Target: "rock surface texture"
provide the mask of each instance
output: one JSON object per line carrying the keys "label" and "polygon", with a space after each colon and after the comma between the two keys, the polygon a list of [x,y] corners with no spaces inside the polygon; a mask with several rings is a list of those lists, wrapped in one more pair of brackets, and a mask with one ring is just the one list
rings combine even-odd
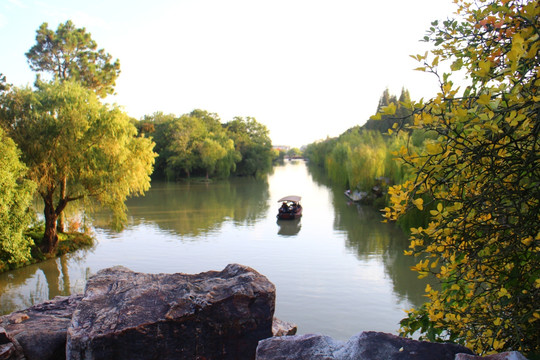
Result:
{"label": "rock surface texture", "polygon": [[411,340],[389,334],[377,332],[364,332],[352,337],[347,342],[337,341],[327,336],[313,334],[271,338],[260,341],[257,351],[256,360],[369,360],[454,360],[456,354],[461,353],[471,354],[470,350],[459,345],[434,343]]}
{"label": "rock surface texture", "polygon": [[252,359],[261,360],[380,360],[527,360],[519,352],[511,352],[482,357],[473,355],[469,349],[456,345],[415,341],[384,333],[368,332],[361,333],[344,342],[321,335],[284,336],[296,334],[296,325],[273,318],[275,302],[275,286],[264,277],[249,267],[233,264],[220,271],[213,271],[197,274],[141,274],[119,266],[103,270],[88,280],[85,294],[60,297],[5,316],[0,316],[0,360],[119,359],[179,359],[202,360]]}
{"label": "rock surface texture", "polygon": [[196,274],[150,274],[136,273],[123,267],[116,267],[100,271],[88,281],[84,295],[73,315],[71,325],[68,329],[66,354],[69,359],[254,359],[258,341],[272,336],[272,323],[275,304],[275,287],[267,278],[248,267],[234,264],[227,266],[222,272],[212,271]]}
{"label": "rock surface texture", "polygon": [[8,315],[0,317],[0,327],[4,328],[8,337],[13,345],[15,352],[14,359],[23,358],[22,353],[27,360],[36,360],[59,359],[65,358],[66,337],[67,329],[71,322],[72,315],[77,305],[82,298],[82,295],[74,295],[67,297],[57,297],[54,299]]}
{"label": "rock surface texture", "polygon": [[512,351],[510,352],[505,352],[497,354],[489,355],[484,357],[464,354],[458,354],[455,359],[456,360],[478,360],[482,359],[487,360],[527,360],[520,352]]}

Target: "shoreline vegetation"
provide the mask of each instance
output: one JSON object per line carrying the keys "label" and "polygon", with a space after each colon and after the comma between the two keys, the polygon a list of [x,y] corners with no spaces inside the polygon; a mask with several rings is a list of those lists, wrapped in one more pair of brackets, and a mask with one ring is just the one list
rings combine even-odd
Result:
{"label": "shoreline vegetation", "polygon": [[19,262],[4,264],[4,266],[0,268],[0,273],[18,269],[27,266],[51,259],[60,257],[66,254],[75,252],[81,249],[85,249],[93,247],[96,243],[96,239],[91,233],[75,231],[61,232],[58,234],[59,240],[58,245],[54,253],[51,254],[42,252],[41,249],[45,228],[43,224],[39,224],[30,228],[24,232],[24,236],[28,237],[31,241],[29,246],[30,254],[29,258]]}
{"label": "shoreline vegetation", "polygon": [[[409,311],[401,323],[401,336],[420,335],[420,340],[460,342],[481,355],[513,349],[540,358],[538,300],[540,296],[540,171],[539,78],[540,6],[533,0],[473,1],[455,0],[458,10],[444,22],[434,21],[423,40],[433,46],[427,53],[411,56],[420,63],[416,70],[433,75],[441,90],[433,99],[414,101],[404,89],[398,99],[385,91],[375,114],[364,126],[351,128],[338,137],[308,145],[303,154],[312,163],[325,169],[332,182],[348,190],[372,191],[380,178],[388,178],[386,189],[382,189],[385,221],[399,221],[410,230],[410,249],[405,253],[419,258],[413,269],[421,278],[430,275],[441,289],[425,288],[426,304]],[[121,65],[92,40],[90,34],[68,21],[52,31],[45,22],[37,31],[36,45],[25,54],[37,77],[34,87],[12,87],[0,73],[0,269],[62,253],[93,243],[90,234],[62,232],[65,212],[68,203],[97,204],[112,210],[114,226],[120,228],[126,220],[126,198],[145,194],[152,178],[174,181],[192,177],[209,179],[233,176],[258,176],[271,168],[273,161],[282,155],[272,148],[268,129],[253,118],[236,117],[225,123],[214,113],[198,109],[180,116],[158,112],[135,121],[118,107],[105,104],[102,99],[113,92]],[[32,216],[29,206],[34,194],[39,194],[44,206],[44,227],[27,232]],[[41,81],[43,73],[51,82]]]}

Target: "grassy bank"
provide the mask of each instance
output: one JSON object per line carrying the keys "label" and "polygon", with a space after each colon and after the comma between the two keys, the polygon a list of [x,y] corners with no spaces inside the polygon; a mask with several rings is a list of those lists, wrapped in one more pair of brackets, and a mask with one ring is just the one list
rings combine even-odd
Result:
{"label": "grassy bank", "polygon": [[55,258],[78,250],[84,248],[88,248],[94,245],[95,241],[94,237],[90,234],[77,231],[61,233],[58,234],[59,242],[55,253],[51,254],[43,254],[40,249],[40,247],[44,233],[44,226],[40,225],[28,229],[24,234],[32,239],[33,245],[31,246],[30,259],[24,262],[11,264],[0,263],[0,273],[18,268],[43,261],[51,258]]}

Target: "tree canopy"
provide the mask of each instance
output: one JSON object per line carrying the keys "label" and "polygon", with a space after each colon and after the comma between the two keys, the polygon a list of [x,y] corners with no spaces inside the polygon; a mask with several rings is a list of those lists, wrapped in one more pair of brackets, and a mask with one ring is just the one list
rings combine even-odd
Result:
{"label": "tree canopy", "polygon": [[27,170],[24,164],[20,160],[20,152],[14,142],[5,134],[4,130],[0,127],[0,271],[8,269],[10,265],[22,263],[29,260],[30,254],[31,239],[25,236],[23,233],[32,217],[29,208],[33,197],[33,193],[35,186],[32,182],[23,179]]}
{"label": "tree canopy", "polygon": [[60,24],[55,32],[49,29],[47,23],[43,23],[36,32],[36,43],[26,54],[31,69],[39,73],[50,73],[56,81],[70,79],[79,82],[87,88],[93,90],[100,98],[113,93],[116,80],[120,72],[120,65],[118,60],[112,60],[112,56],[101,49],[97,49],[97,43],[91,38],[91,34],[87,32],[85,28],[77,28],[69,19],[64,24]]}
{"label": "tree canopy", "polygon": [[271,141],[269,137],[267,128],[251,117],[246,118],[236,117],[230,122],[223,124],[218,115],[204,110],[197,109],[189,113],[178,117],[171,114],[156,113],[150,116],[145,116],[138,125],[139,132],[148,132],[156,143],[156,151],[159,155],[156,161],[156,177],[164,177],[168,179],[175,179],[183,177],[199,176],[225,178],[232,174],[240,176],[253,175],[266,172],[270,169],[274,154],[271,150]]}
{"label": "tree canopy", "polygon": [[0,123],[22,151],[22,159],[28,167],[28,177],[37,184],[37,190],[44,202],[45,232],[43,250],[49,253],[54,251],[58,241],[56,230],[57,219],[70,201],[93,199],[110,208],[121,218],[125,211],[124,201],[127,196],[141,194],[149,188],[154,157],[152,140],[144,137],[137,137],[137,131],[126,114],[119,110],[102,104],[94,93],[73,81],[47,83],[40,82],[37,89],[15,87],[1,97],[0,116]]}
{"label": "tree canopy", "polygon": [[[540,34],[539,21],[540,7],[537,1],[504,0],[457,1],[458,10],[454,19],[433,23],[425,39],[435,45],[429,54],[413,56],[421,63],[419,70],[434,74],[440,82],[440,93],[428,102],[410,102],[407,106],[414,112],[412,129],[434,135],[421,151],[405,145],[395,154],[413,170],[414,178],[390,189],[391,205],[384,210],[387,219],[396,219],[412,208],[424,211],[430,205],[430,224],[425,227],[412,228],[409,254],[417,256],[418,262],[414,269],[422,277],[432,274],[441,286],[428,286],[425,291],[429,301],[420,308],[410,310],[407,318],[402,321],[402,334],[419,333],[430,340],[451,340],[463,343],[479,353],[507,350],[518,350],[533,356],[540,354],[540,311],[538,307],[540,291],[540,117],[539,66]],[[467,74],[466,86],[461,89],[453,83],[458,71]],[[446,67],[453,72],[443,72]]]}
{"label": "tree canopy", "polygon": [[257,122],[255,118],[251,117],[244,118],[236,116],[233,120],[225,124],[228,134],[234,142],[235,147],[238,153],[241,154],[241,159],[236,165],[236,169],[235,173],[242,176],[251,175],[268,172],[271,167],[272,161],[272,144],[269,135],[269,130],[262,124]]}

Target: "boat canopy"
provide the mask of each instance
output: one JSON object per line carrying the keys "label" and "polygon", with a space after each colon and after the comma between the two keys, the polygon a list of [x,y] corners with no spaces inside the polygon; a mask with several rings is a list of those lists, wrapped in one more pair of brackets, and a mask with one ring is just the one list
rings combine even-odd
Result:
{"label": "boat canopy", "polygon": [[291,195],[284,197],[277,201],[280,202],[287,202],[289,201],[297,203],[301,200],[301,196]]}

